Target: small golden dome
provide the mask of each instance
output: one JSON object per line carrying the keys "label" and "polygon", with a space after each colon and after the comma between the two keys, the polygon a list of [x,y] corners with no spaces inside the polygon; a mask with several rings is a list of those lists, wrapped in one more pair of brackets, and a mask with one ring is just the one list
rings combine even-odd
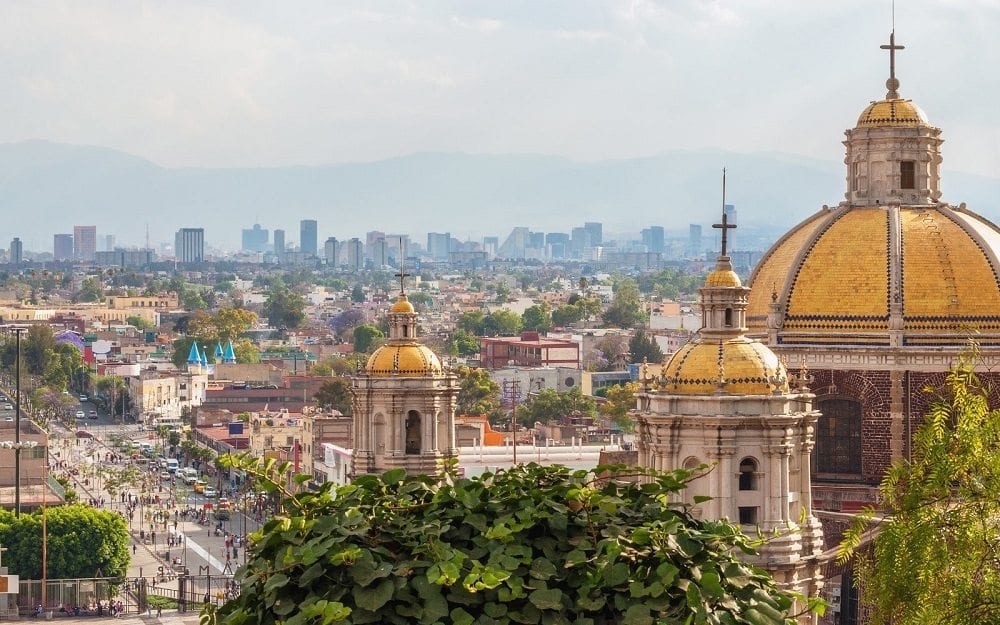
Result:
{"label": "small golden dome", "polygon": [[873,102],[867,107],[858,118],[857,127],[888,127],[911,126],[925,126],[929,125],[928,119],[922,110],[910,100],[898,99],[889,99]]}
{"label": "small golden dome", "polygon": [[402,313],[415,314],[415,308],[408,300],[405,294],[401,294],[396,302],[392,306],[389,312],[395,314]]}
{"label": "small golden dome", "polygon": [[719,341],[714,341],[698,339],[684,346],[674,354],[663,371],[664,389],[667,393],[686,395],[712,395],[717,393],[745,395],[770,395],[776,391],[784,393],[790,392],[785,367],[768,347],[759,342],[743,336]]}
{"label": "small golden dome", "polygon": [[706,287],[742,287],[742,283],[738,275],[733,270],[723,270],[717,269],[708,274],[705,284]]}
{"label": "small golden dome", "polygon": [[369,376],[384,377],[395,376],[414,377],[439,375],[443,372],[441,362],[431,349],[423,345],[414,343],[388,343],[377,349],[370,357],[365,370]]}

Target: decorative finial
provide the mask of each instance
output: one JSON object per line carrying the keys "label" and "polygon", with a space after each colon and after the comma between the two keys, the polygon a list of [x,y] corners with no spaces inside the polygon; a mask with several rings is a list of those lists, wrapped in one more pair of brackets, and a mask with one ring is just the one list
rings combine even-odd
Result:
{"label": "decorative finial", "polygon": [[795,390],[802,393],[806,393],[810,392],[810,384],[816,379],[809,373],[804,356],[800,362],[800,369],[798,375],[794,377],[795,386]]}
{"label": "decorative finial", "polygon": [[727,216],[725,208],[726,194],[726,168],[723,168],[722,193],[722,220],[721,224],[713,224],[711,227],[722,230],[721,239],[721,251],[720,256],[725,257],[727,254],[727,229],[736,229],[736,224],[729,224],[727,221]]}
{"label": "decorative finial", "polygon": [[894,41],[894,30],[890,34],[889,45],[881,45],[880,49],[889,50],[890,56],[890,76],[886,83],[887,91],[886,100],[892,100],[899,99],[899,82],[895,76],[895,51],[905,49],[902,45],[897,46]]}
{"label": "decorative finial", "polygon": [[399,259],[399,271],[396,275],[400,281],[400,296],[405,296],[405,278],[409,276],[404,270],[403,236],[399,237],[399,246],[400,250]]}
{"label": "decorative finial", "polygon": [[776,303],[778,299],[778,294],[776,290],[776,286],[775,283],[772,283],[771,299],[772,303]]}

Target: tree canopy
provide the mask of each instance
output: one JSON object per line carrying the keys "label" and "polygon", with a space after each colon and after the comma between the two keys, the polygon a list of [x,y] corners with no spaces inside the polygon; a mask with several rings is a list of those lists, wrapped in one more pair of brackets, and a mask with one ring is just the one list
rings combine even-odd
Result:
{"label": "tree canopy", "polygon": [[366,353],[374,349],[385,336],[382,331],[378,328],[369,324],[362,324],[354,328],[353,333],[354,351]]}
{"label": "tree canopy", "polygon": [[500,389],[499,385],[490,378],[488,372],[484,369],[464,367],[459,367],[454,370],[458,378],[459,386],[457,401],[456,414],[463,415],[481,415],[494,416],[499,411],[500,405],[499,393]]}
{"label": "tree canopy", "polygon": [[[113,577],[122,576],[126,573],[130,560],[128,531],[124,520],[117,512],[98,510],[82,504],[48,508],[47,513],[47,574],[50,579],[93,577],[99,575]],[[2,561],[11,573],[29,579],[41,579],[41,552],[42,522],[41,511],[15,517],[10,511],[0,511],[0,542],[6,550]]]}
{"label": "tree canopy", "polygon": [[637,283],[629,277],[619,281],[615,286],[612,302],[608,309],[603,314],[603,322],[609,326],[623,328],[631,328],[639,326],[645,321],[646,315],[642,308],[640,294]]}
{"label": "tree canopy", "polygon": [[[973,372],[974,354],[969,354],[949,373],[945,388],[940,390],[924,422],[914,434],[911,457],[895,460],[881,482],[880,521],[874,522],[874,509],[859,517],[841,544],[840,561],[855,557],[855,575],[873,624],[914,625],[974,625],[1000,622],[1000,492],[1000,410],[989,409],[989,392]],[[868,531],[876,532],[871,545],[862,545]]]}
{"label": "tree canopy", "polygon": [[523,330],[528,331],[546,332],[552,328],[553,323],[548,304],[543,303],[529,307],[522,314],[522,322]]}
{"label": "tree canopy", "polygon": [[522,409],[518,410],[517,416],[520,423],[529,427],[533,426],[535,422],[548,423],[558,421],[575,413],[587,417],[596,418],[596,403],[591,397],[583,395],[578,386],[568,391],[560,392],[550,388],[541,390],[532,396]]}
{"label": "tree canopy", "polygon": [[628,382],[622,385],[614,385],[607,388],[604,396],[607,401],[599,405],[600,414],[611,419],[614,424],[625,432],[632,432],[635,428],[635,419],[628,413],[636,407],[635,395],[639,389],[639,384],[634,382]]}
{"label": "tree canopy", "polygon": [[638,329],[629,341],[628,348],[631,363],[640,363],[644,361],[652,363],[660,363],[664,358],[664,354],[656,342],[654,337],[647,335],[644,330]]}
{"label": "tree canopy", "polygon": [[264,315],[268,318],[269,323],[272,327],[292,329],[298,328],[305,319],[306,300],[300,295],[290,289],[279,279],[275,279],[268,291],[268,295],[263,308]]}
{"label": "tree canopy", "polygon": [[340,411],[343,415],[348,415],[352,414],[352,398],[350,388],[350,383],[347,379],[339,377],[335,377],[324,382],[314,395],[314,398],[321,409],[332,409]]}
{"label": "tree canopy", "polygon": [[[654,622],[742,625],[786,625],[791,601],[765,572],[741,561],[738,555],[753,553],[753,543],[729,522],[699,520],[671,495],[680,491],[693,473],[640,471],[643,481],[596,479],[588,471],[531,464],[467,479],[448,475],[443,481],[394,470],[380,476],[365,476],[342,488],[326,482],[317,490],[285,497],[283,512],[265,524],[254,542],[247,565],[237,573],[242,593],[216,611],[206,606],[202,621],[237,625],[245,623],[345,623],[500,625],[527,623],[578,623],[592,625],[650,625]],[[253,472],[253,460],[244,457],[226,461]],[[267,473],[280,475],[284,468],[269,462]],[[277,479],[268,478],[268,489],[279,488]]]}

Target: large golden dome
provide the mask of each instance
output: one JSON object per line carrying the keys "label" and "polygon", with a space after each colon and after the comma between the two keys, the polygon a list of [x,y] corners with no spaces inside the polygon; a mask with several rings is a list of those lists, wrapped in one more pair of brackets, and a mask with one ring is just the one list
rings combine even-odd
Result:
{"label": "large golden dome", "polygon": [[785,368],[776,356],[766,345],[744,336],[739,336],[728,339],[716,340],[700,338],[685,345],[672,356],[661,375],[661,389],[668,393],[684,395],[710,395],[718,393],[742,395],[769,395],[775,392],[788,393],[787,374]]}
{"label": "large golden dome", "polygon": [[927,117],[921,109],[910,100],[898,99],[888,99],[873,102],[862,112],[858,119],[857,127],[889,127],[912,126],[925,126],[929,125]]}
{"label": "large golden dome", "polygon": [[791,230],[768,251],[751,276],[746,322],[752,334],[763,335],[768,332],[769,316],[779,344],[889,345],[891,330],[903,332],[898,345],[952,345],[964,343],[972,334],[988,345],[1000,342],[1000,281],[996,272],[1000,264],[1000,228],[965,208],[944,205],[884,207],[823,209]]}
{"label": "large golden dome", "polygon": [[439,375],[443,372],[441,362],[431,349],[421,344],[415,343],[388,343],[378,348],[370,357],[367,363],[366,371],[369,376],[384,377],[394,376],[413,377]]}

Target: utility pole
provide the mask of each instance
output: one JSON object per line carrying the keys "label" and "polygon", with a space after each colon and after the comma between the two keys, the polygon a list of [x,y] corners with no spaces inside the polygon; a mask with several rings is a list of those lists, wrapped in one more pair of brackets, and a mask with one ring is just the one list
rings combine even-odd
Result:
{"label": "utility pole", "polygon": [[16,335],[15,390],[15,439],[14,443],[15,453],[15,516],[19,518],[21,509],[20,487],[21,467],[20,424],[21,418],[21,394],[20,390],[21,382],[20,368],[21,362],[21,335],[25,328],[12,328]]}
{"label": "utility pole", "polygon": [[517,422],[517,405],[520,395],[520,382],[516,380],[504,380],[502,388],[503,397],[505,402],[509,402],[512,408],[512,415],[511,420],[512,424],[513,464],[517,465],[517,433],[518,429]]}

